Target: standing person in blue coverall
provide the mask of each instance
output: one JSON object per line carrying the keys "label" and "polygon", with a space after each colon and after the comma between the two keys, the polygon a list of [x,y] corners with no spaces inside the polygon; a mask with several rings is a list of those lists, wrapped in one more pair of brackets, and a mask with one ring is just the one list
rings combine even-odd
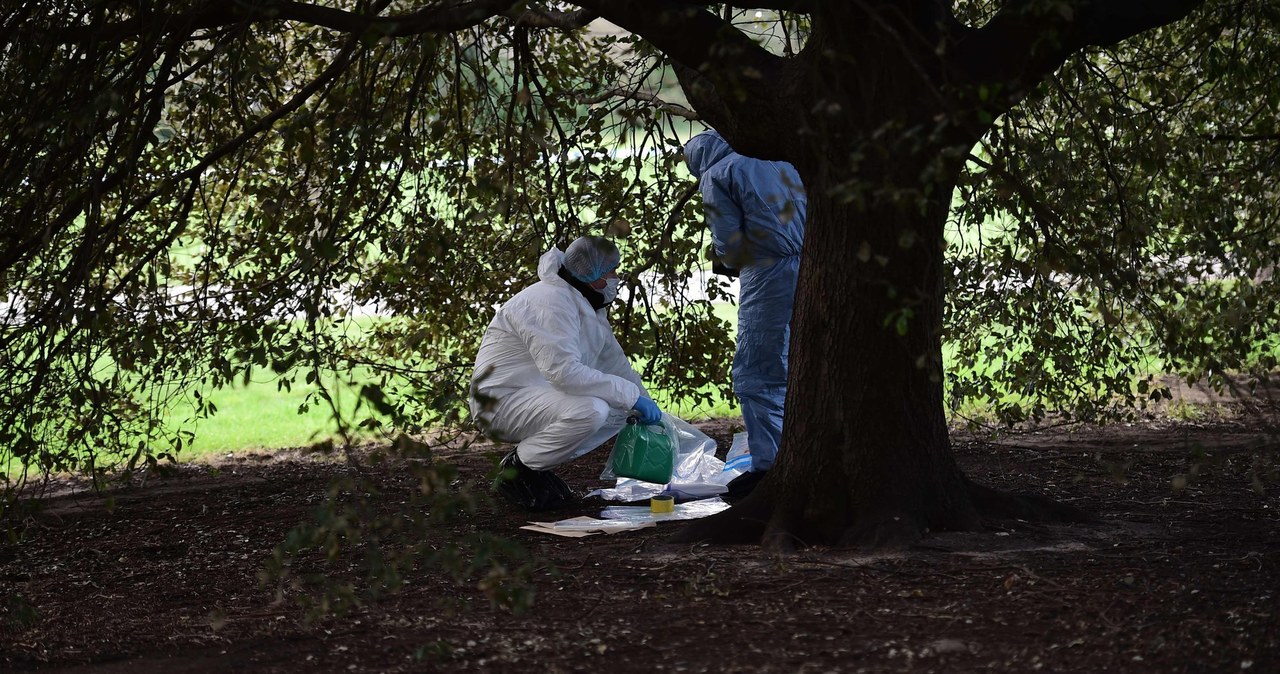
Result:
{"label": "standing person in blue coverall", "polygon": [[781,437],[787,382],[790,326],[804,234],[807,201],[799,175],[787,162],[752,159],[736,153],[715,130],[694,136],[684,147],[685,162],[699,184],[718,267],[726,267],[739,275],[738,335],[733,365],[733,388],[742,410],[753,468],[730,483],[727,498],[741,498],[752,491],[774,463]]}

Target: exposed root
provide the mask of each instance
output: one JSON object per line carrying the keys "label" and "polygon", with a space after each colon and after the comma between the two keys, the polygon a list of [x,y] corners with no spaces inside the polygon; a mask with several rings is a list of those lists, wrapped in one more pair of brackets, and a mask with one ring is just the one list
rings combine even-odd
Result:
{"label": "exposed root", "polygon": [[974,530],[982,528],[981,521],[1018,519],[1023,521],[1086,523],[1097,522],[1096,517],[1076,507],[1036,494],[1017,494],[1004,492],[966,480],[965,484],[974,509],[967,518],[957,518],[954,512],[941,519],[924,519],[901,510],[880,510],[862,513],[852,513],[844,530],[816,528],[814,522],[790,521],[774,512],[775,500],[770,490],[762,486],[748,497],[727,510],[712,516],[690,522],[671,536],[670,541],[677,543],[759,544],[773,552],[788,552],[807,545],[824,544],[868,550],[899,550],[908,548],[919,541],[926,530]]}
{"label": "exposed root", "polygon": [[967,486],[973,505],[985,519],[1015,519],[1027,521],[1044,522],[1093,523],[1099,520],[1091,514],[1075,507],[1038,494],[1026,493],[1017,494],[1001,491],[966,480]]}
{"label": "exposed root", "polygon": [[878,512],[856,518],[850,527],[845,530],[838,542],[839,546],[875,551],[906,549],[920,540],[924,529],[915,518],[900,512]]}
{"label": "exposed root", "polygon": [[761,540],[761,547],[772,554],[785,555],[790,554],[807,545],[790,527],[782,526],[773,521],[766,529]]}

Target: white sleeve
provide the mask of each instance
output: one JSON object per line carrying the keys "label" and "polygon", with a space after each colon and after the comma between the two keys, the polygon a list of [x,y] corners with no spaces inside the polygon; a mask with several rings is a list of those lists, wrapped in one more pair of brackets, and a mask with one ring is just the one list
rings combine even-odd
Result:
{"label": "white sleeve", "polygon": [[610,332],[609,340],[605,346],[601,355],[601,371],[619,376],[635,384],[640,390],[640,395],[649,396],[641,377],[631,364],[625,353],[614,335]]}
{"label": "white sleeve", "polygon": [[580,351],[579,336],[581,332],[580,320],[576,310],[559,312],[552,307],[525,305],[520,315],[510,322],[515,333],[522,339],[541,374],[556,389],[567,394],[599,397],[616,409],[632,409],[642,390],[636,382],[584,365]]}

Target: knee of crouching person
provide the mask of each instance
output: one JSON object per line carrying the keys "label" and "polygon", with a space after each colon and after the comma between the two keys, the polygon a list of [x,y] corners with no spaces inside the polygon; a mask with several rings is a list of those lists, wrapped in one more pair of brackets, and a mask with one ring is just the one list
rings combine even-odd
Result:
{"label": "knee of crouching person", "polygon": [[578,410],[579,416],[577,418],[584,422],[589,422],[596,428],[603,426],[607,419],[611,409],[607,402],[602,399],[594,397],[585,397]]}

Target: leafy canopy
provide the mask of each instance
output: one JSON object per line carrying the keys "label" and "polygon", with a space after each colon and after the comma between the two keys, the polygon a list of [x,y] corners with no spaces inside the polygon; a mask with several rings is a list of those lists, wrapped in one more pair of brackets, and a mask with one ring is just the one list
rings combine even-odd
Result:
{"label": "leafy canopy", "polygon": [[[423,19],[339,30],[317,21],[273,19],[268,11],[220,22],[203,2],[111,3],[81,0],[62,3],[23,2],[2,10],[0,201],[8,206],[0,235],[0,452],[12,470],[135,469],[178,452],[193,436],[180,419],[214,413],[207,392],[268,372],[312,392],[311,404],[326,405],[347,379],[361,391],[363,406],[353,423],[388,432],[461,425],[473,351],[495,305],[533,279],[537,255],[586,232],[618,236],[632,281],[613,320],[652,387],[678,399],[727,393],[731,339],[707,302],[683,295],[707,242],[677,150],[700,127],[682,107],[664,58],[635,35],[557,28],[508,11],[454,22],[446,5],[345,0],[325,5],[361,16],[411,15]],[[979,404],[1007,422],[1064,410],[1081,419],[1121,413],[1160,391],[1145,378],[1153,368],[1194,377],[1243,369],[1260,375],[1275,367],[1278,137],[1277,10],[1266,2],[1217,2],[1188,20],[1073,59],[975,146],[954,201],[947,335],[953,358],[947,385],[954,408]],[[721,9],[779,54],[792,54],[803,39],[806,22],[789,15]],[[958,2],[957,13],[976,25],[989,16],[992,3]],[[383,319],[355,321],[372,308]]]}

